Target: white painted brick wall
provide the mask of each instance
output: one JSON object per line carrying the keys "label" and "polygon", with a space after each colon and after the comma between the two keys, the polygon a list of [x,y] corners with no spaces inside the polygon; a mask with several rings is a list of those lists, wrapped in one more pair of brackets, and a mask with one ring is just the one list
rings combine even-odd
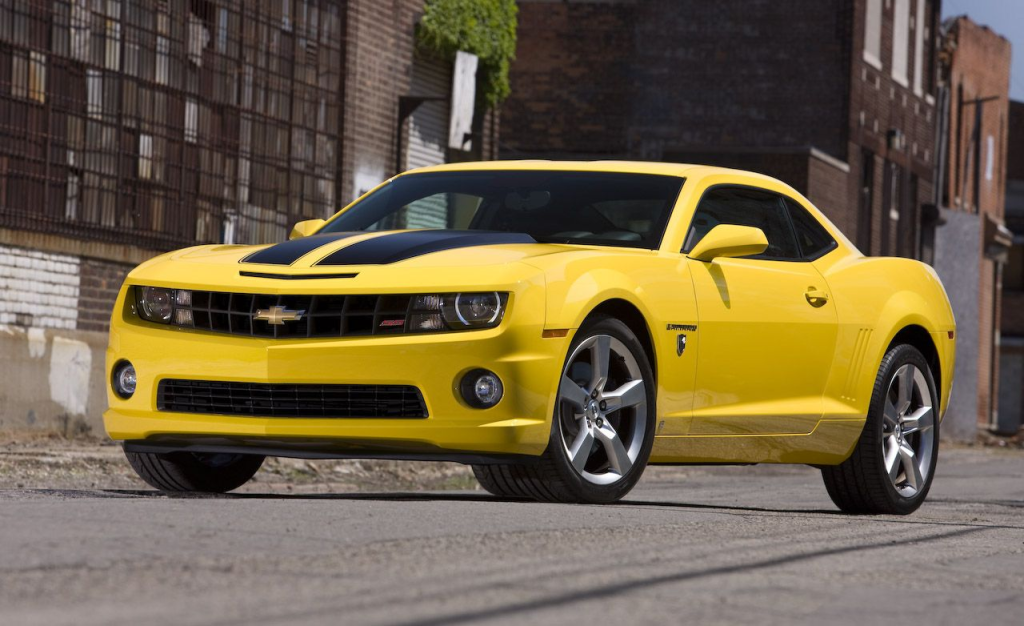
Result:
{"label": "white painted brick wall", "polygon": [[77,324],[80,283],[80,262],[77,257],[43,252],[16,247],[0,245],[0,324],[24,324],[34,327],[68,329],[74,330]]}

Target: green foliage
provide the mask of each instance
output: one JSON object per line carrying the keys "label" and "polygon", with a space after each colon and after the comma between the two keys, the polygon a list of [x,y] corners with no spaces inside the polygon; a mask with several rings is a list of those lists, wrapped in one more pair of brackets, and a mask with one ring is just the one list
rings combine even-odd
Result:
{"label": "green foliage", "polygon": [[510,65],[515,56],[517,23],[517,7],[514,0],[426,0],[424,14],[417,28],[417,39],[420,46],[447,59],[453,59],[459,49],[479,56],[478,79],[478,89],[485,103],[493,107],[503,101],[510,93],[509,76]]}

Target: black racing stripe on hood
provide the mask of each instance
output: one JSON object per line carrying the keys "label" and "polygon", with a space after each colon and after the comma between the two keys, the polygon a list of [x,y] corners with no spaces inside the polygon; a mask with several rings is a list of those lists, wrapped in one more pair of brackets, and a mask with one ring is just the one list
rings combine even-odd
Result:
{"label": "black racing stripe on hood", "polygon": [[342,232],[311,235],[312,236],[287,241],[256,252],[242,259],[242,263],[278,265],[290,265],[303,256],[320,247],[342,239],[348,238],[366,233],[360,232]]}
{"label": "black racing stripe on hood", "polygon": [[537,243],[535,239],[524,233],[514,233],[473,231],[421,230],[385,235],[361,241],[333,252],[315,265],[355,265],[388,264],[435,252],[460,248],[499,244],[516,244]]}

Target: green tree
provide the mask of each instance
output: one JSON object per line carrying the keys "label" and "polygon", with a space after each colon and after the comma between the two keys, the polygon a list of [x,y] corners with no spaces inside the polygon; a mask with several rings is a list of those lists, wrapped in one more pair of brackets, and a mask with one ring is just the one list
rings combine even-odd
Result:
{"label": "green tree", "polygon": [[479,95],[487,106],[493,107],[501,103],[510,94],[509,75],[510,66],[515,57],[518,10],[514,0],[426,0],[424,14],[417,28],[417,41],[420,46],[446,59],[453,59],[459,50],[479,56],[478,79]]}

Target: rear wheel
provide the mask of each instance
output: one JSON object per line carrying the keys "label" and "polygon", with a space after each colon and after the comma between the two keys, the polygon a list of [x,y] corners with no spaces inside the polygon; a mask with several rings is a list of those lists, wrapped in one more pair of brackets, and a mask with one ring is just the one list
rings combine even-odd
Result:
{"label": "rear wheel", "polygon": [[909,345],[899,345],[889,350],[882,362],[876,380],[864,430],[851,456],[842,465],[822,467],[823,478],[828,492],[834,503],[844,512],[863,514],[910,514],[924,502],[930,488],[937,462],[939,441],[938,401],[934,380],[927,362],[917,349]]}
{"label": "rear wheel", "polygon": [[570,346],[561,377],[548,447],[537,464],[476,466],[473,471],[487,491],[505,497],[527,497],[545,501],[601,503],[618,501],[636,484],[646,465],[653,444],[656,389],[652,370],[642,346],[631,330],[619,320],[599,316],[580,329]]}
{"label": "rear wheel", "polygon": [[236,489],[250,480],[260,468],[265,457],[256,455],[179,452],[164,454],[131,452],[125,451],[127,459],[140,478],[153,487],[165,492],[192,492],[223,493]]}

